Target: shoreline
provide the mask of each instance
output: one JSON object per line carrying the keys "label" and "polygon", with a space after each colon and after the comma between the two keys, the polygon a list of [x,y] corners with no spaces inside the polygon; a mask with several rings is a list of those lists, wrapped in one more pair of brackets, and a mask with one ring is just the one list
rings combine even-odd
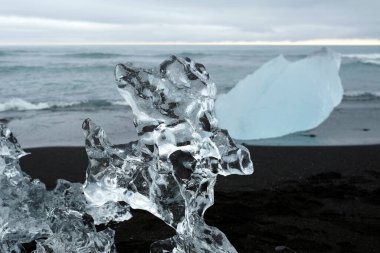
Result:
{"label": "shoreline", "polygon": [[[112,109],[101,108],[98,110],[77,110],[71,111],[53,110],[6,112],[0,112],[0,121],[7,123],[8,127],[14,132],[22,147],[26,148],[64,146],[83,146],[85,141],[81,127],[84,119],[90,118],[104,129],[112,143],[116,144],[129,142],[138,138],[133,124],[133,114],[128,106]],[[279,137],[266,139],[252,140],[235,140],[239,143],[244,143],[255,146],[325,146],[348,145],[372,145],[380,143],[380,105],[377,100],[367,102],[353,103],[349,102],[339,105],[325,121],[314,129],[294,133]],[[29,135],[30,129],[33,129],[33,135]]]}
{"label": "shoreline", "polygon": [[[361,146],[293,147],[249,146],[256,172],[249,176],[237,176],[219,177],[215,189],[215,204],[207,210],[205,217],[207,224],[217,227],[225,233],[238,252],[376,252],[380,247],[380,212],[380,145],[365,145]],[[84,182],[87,159],[84,147],[51,147],[43,148],[25,149],[32,154],[21,158],[21,165],[24,171],[34,178],[40,178],[50,189],[54,187],[56,178],[62,178],[74,182]],[[174,236],[174,231],[160,220],[147,212],[139,210],[132,210],[133,218],[125,222],[110,225],[116,232],[115,242],[118,252],[149,252],[149,247],[152,242]],[[105,227],[99,226],[99,230]]]}

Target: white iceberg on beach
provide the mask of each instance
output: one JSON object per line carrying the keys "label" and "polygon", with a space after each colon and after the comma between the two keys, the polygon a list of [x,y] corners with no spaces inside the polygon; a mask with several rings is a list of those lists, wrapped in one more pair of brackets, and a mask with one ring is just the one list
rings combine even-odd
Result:
{"label": "white iceberg on beach", "polygon": [[343,90],[339,74],[341,60],[339,55],[329,49],[323,49],[303,59],[291,63],[281,55],[271,60],[239,82],[229,93],[220,95],[216,101],[216,112],[220,127],[227,129],[233,138],[245,140],[259,139],[277,137],[292,133],[311,129],[316,127],[329,117],[334,108],[342,102]]}

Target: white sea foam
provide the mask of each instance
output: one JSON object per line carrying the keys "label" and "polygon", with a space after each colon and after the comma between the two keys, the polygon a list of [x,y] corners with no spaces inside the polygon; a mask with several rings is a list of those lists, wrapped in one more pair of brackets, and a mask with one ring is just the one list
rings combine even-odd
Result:
{"label": "white sea foam", "polygon": [[124,101],[119,101],[95,100],[74,101],[72,102],[57,101],[43,102],[30,102],[20,98],[12,98],[0,104],[0,112],[7,111],[22,111],[41,110],[59,108],[83,107],[89,107],[94,108],[98,107],[117,106],[124,106],[129,105]]}
{"label": "white sea foam", "polygon": [[37,103],[32,103],[27,101],[20,98],[12,98],[7,101],[3,103],[0,103],[0,111],[4,111],[17,110],[21,111],[26,110],[38,110],[45,109],[49,108],[49,104],[43,102]]}
{"label": "white sea foam", "polygon": [[116,101],[110,102],[114,105],[118,105],[127,106],[129,105],[126,101],[122,100],[124,101]]}
{"label": "white sea foam", "polygon": [[82,102],[65,102],[61,101],[51,102],[30,102],[20,98],[12,98],[7,101],[3,103],[0,103],[0,112],[5,111],[25,111],[38,110],[42,110],[52,108],[60,108],[69,107],[81,104]]}

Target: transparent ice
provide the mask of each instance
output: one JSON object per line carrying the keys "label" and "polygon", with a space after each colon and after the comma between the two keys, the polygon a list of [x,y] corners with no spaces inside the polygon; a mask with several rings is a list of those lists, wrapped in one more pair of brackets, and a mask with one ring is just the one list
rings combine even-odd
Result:
{"label": "transparent ice", "polygon": [[233,138],[246,140],[253,139],[259,139],[276,137],[299,131],[309,130],[316,127],[328,118],[333,109],[340,104],[343,96],[343,89],[339,75],[341,59],[339,54],[325,48],[303,59],[293,62],[286,60],[282,55],[267,62],[252,74],[239,82],[229,93],[220,95],[216,102],[216,112],[220,126],[227,129]]}
{"label": "transparent ice", "polygon": [[81,184],[68,182],[64,180],[58,180],[57,185],[53,191],[47,191],[45,185],[39,180],[33,180],[20,169],[19,158],[27,154],[21,148],[16,139],[8,128],[0,123],[0,253],[6,253],[10,252],[21,253],[27,252],[23,245],[34,242],[36,247],[33,253],[109,253],[114,252],[114,231],[108,228],[97,233],[91,217],[86,212],[86,202]]}
{"label": "transparent ice", "polygon": [[84,190],[90,212],[97,224],[113,219],[120,220],[132,218],[128,208],[147,210],[175,229],[177,233],[174,237],[153,243],[150,252],[237,252],[223,233],[219,230],[206,224],[203,217],[206,209],[214,204],[214,186],[218,175],[226,176],[232,174],[245,175],[253,173],[253,167],[248,150],[244,147],[234,143],[227,131],[218,128],[214,110],[214,104],[216,89],[204,66],[189,59],[172,56],[157,68],[147,69],[135,67],[131,64],[118,64],[115,73],[118,89],[133,110],[135,125],[139,140],[122,146],[114,146],[109,142],[103,129],[88,119],[82,124],[86,137],[86,150],[90,160]]}
{"label": "transparent ice", "polygon": [[97,232],[96,224],[127,220],[131,218],[130,208],[147,210],[175,229],[177,233],[174,237],[153,243],[150,252],[227,252],[237,252],[223,233],[216,228],[207,225],[203,218],[206,209],[214,203],[214,186],[218,175],[226,176],[232,174],[244,175],[253,173],[253,167],[248,150],[242,146],[235,144],[226,131],[218,128],[214,112],[215,87],[203,65],[194,62],[189,59],[172,56],[156,69],[143,69],[134,67],[130,64],[117,66],[115,73],[119,91],[131,107],[135,116],[134,122],[139,137],[138,141],[115,147],[109,142],[103,129],[88,119],[82,124],[86,137],[86,150],[88,154],[89,162],[85,184],[73,183],[60,179],[55,189],[48,191],[43,183],[37,179],[33,180],[20,169],[19,158],[26,155],[9,129],[0,123],[0,252],[27,253],[26,245],[35,244],[34,253],[115,253],[114,231],[108,228]]}

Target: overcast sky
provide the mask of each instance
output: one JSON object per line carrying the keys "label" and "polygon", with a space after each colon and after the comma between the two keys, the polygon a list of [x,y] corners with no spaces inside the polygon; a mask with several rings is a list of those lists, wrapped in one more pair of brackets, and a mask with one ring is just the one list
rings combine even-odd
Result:
{"label": "overcast sky", "polygon": [[380,0],[224,0],[136,0],[132,1],[126,0],[0,0],[0,44],[45,43],[133,43],[141,42],[148,43],[165,42],[163,43],[181,42],[197,43],[204,42],[223,42],[296,41],[333,39],[338,40],[345,39],[380,40]]}

